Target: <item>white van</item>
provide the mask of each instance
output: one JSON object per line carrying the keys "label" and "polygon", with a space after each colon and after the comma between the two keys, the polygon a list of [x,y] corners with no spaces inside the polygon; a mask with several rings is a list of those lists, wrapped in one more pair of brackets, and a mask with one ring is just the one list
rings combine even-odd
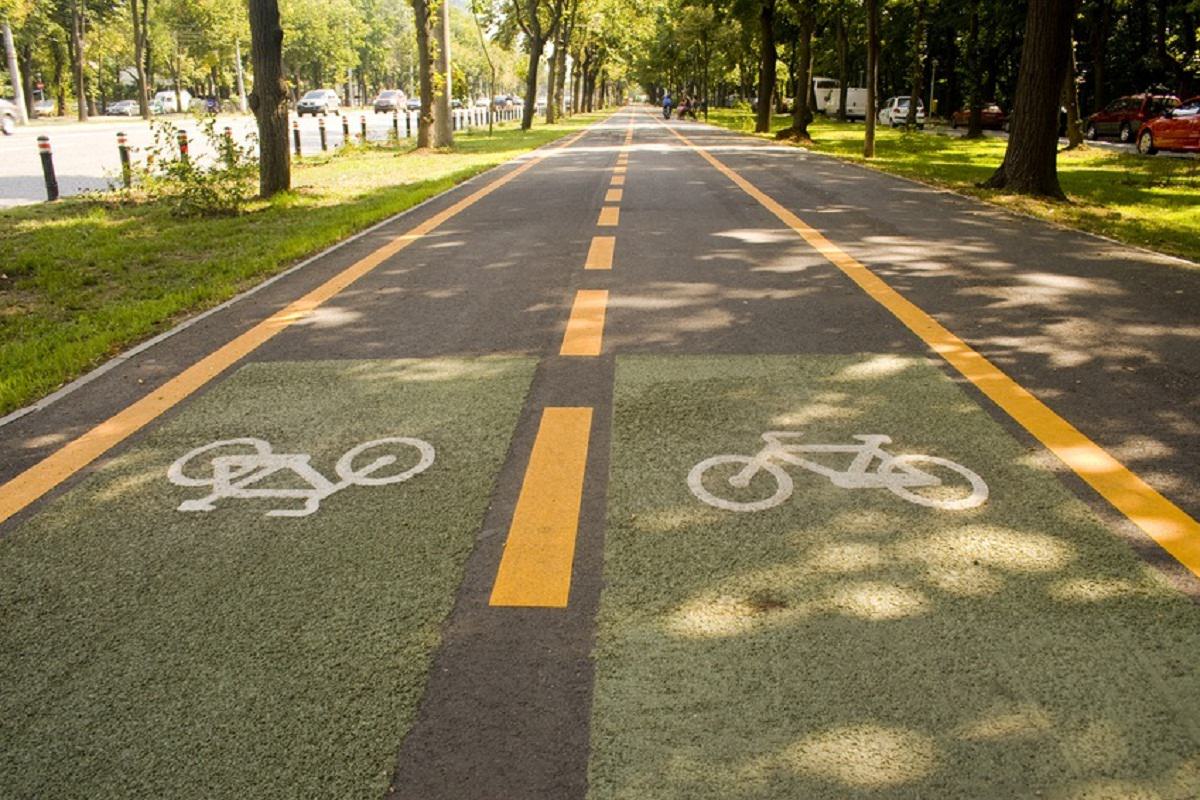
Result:
{"label": "white van", "polygon": [[837,91],[840,83],[835,79],[818,76],[813,77],[813,92],[814,102],[817,110],[824,113],[831,99],[836,103],[837,101]]}
{"label": "white van", "polygon": [[[177,106],[177,97],[174,89],[160,90],[155,94],[151,104],[156,113],[175,113],[181,110]],[[192,97],[187,90],[180,90],[179,97],[182,101],[184,111],[188,110],[191,106]]]}
{"label": "white van", "polygon": [[[868,114],[867,99],[867,89],[863,87],[848,87],[846,91],[846,120],[865,120]],[[836,116],[840,99],[840,88],[825,89],[826,101],[823,109],[826,115],[832,117]]]}

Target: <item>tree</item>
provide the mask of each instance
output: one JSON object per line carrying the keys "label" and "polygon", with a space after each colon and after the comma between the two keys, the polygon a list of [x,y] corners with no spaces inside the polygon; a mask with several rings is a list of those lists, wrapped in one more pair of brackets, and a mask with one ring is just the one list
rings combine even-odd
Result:
{"label": "tree", "polygon": [[[905,124],[910,129],[914,128],[917,123],[918,106],[923,93],[923,82],[925,53],[927,45],[926,24],[927,0],[916,0],[916,24],[914,34],[913,58],[910,81],[911,85],[910,98]],[[933,109],[928,110],[932,115]]]}
{"label": "tree", "polygon": [[278,0],[249,0],[249,18],[251,33],[251,54],[254,71],[253,87],[249,102],[258,126],[260,195],[267,198],[290,188],[290,154],[288,144],[287,88],[284,78],[282,55],[284,33],[280,23]]}
{"label": "tree", "polygon": [[531,126],[536,107],[539,64],[547,41],[555,36],[565,7],[565,0],[512,0],[513,17],[517,24],[525,35],[529,54],[524,107],[522,113],[521,128],[527,131]]}
{"label": "tree", "polygon": [[142,0],[139,7],[139,0],[128,0],[133,30],[134,56],[138,87],[139,110],[143,119],[149,120],[151,115],[149,96],[148,78],[145,60],[148,32],[148,17],[151,0]]}
{"label": "tree", "polygon": [[450,147],[453,143],[453,132],[451,98],[452,92],[452,80],[450,22],[450,0],[442,0],[438,3],[436,28],[437,34],[437,75],[435,80],[434,129],[434,147]]}
{"label": "tree", "polygon": [[415,18],[415,22],[418,58],[418,73],[420,108],[418,117],[417,140],[417,148],[428,148],[432,141],[433,113],[432,114],[433,98],[432,62],[430,50],[430,44],[433,34],[432,10],[428,0],[412,0]]}
{"label": "tree", "polygon": [[756,113],[755,131],[762,133],[769,132],[772,109],[772,101],[775,89],[777,76],[777,57],[775,35],[775,10],[776,0],[759,0],[758,8],[760,61]]}
{"label": "tree", "polygon": [[811,65],[812,61],[812,42],[816,25],[816,19],[813,0],[791,0],[791,6],[796,18],[797,39],[794,47],[795,57],[795,85],[791,127],[779,132],[776,138],[787,138],[802,141],[812,141],[807,128],[813,117],[808,99],[812,85]]}
{"label": "tree", "polygon": [[864,158],[873,158],[875,154],[875,133],[880,46],[879,39],[880,15],[879,3],[883,0],[866,0],[867,22],[867,101],[864,143]]}
{"label": "tree", "polygon": [[1070,56],[1071,28],[1075,13],[1075,0],[1029,0],[1018,81],[1008,144],[1003,162],[983,186],[1019,193],[1065,199],[1058,177],[1056,166],[1060,98]]}

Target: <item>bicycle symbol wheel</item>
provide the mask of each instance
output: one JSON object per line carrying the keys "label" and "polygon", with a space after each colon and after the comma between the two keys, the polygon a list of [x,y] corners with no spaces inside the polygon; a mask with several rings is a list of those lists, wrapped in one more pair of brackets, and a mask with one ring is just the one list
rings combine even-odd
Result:
{"label": "bicycle symbol wheel", "polygon": [[[335,473],[348,484],[363,486],[378,486],[403,482],[428,469],[435,460],[435,449],[425,441],[409,437],[390,437],[363,443],[346,452],[335,464]],[[354,461],[365,453],[376,456],[373,460],[359,459],[367,462],[360,468],[355,470]],[[387,473],[386,468],[399,464],[403,468],[407,463],[412,465],[397,471]],[[405,452],[415,448],[417,453]],[[403,459],[395,453],[404,453]]]}
{"label": "bicycle symbol wheel", "polygon": [[[946,510],[963,510],[978,507],[988,500],[989,492],[987,485],[977,473],[957,463],[941,457],[919,454],[898,455],[880,466],[879,473],[888,489],[901,498],[918,505]],[[949,482],[927,471],[929,467],[939,467],[952,473]],[[906,480],[905,476],[915,474],[932,480],[918,484]],[[966,486],[957,478],[965,479]]]}
{"label": "bicycle symbol wheel", "polygon": [[[718,455],[700,462],[689,472],[688,485],[693,494],[703,502],[720,509],[738,512],[752,512],[765,510],[779,505],[788,499],[794,491],[793,479],[781,466],[746,456],[734,455]],[[774,479],[774,491],[764,498],[747,500],[730,499],[716,495],[706,487],[706,483],[729,490],[731,494],[766,494],[772,491],[769,481],[754,481],[762,471]],[[751,464],[757,468],[745,483],[733,481],[735,477],[741,475]]]}
{"label": "bicycle symbol wheel", "polygon": [[[266,456],[272,453],[271,445],[264,440],[252,437],[242,437],[233,439],[216,441],[194,449],[172,463],[168,469],[168,478],[173,483],[180,486],[213,486],[216,480],[213,459],[222,456],[245,456],[249,455]],[[247,465],[227,476],[228,480],[235,480],[254,469],[254,465]],[[194,463],[198,457],[204,455],[209,455],[202,464]]]}

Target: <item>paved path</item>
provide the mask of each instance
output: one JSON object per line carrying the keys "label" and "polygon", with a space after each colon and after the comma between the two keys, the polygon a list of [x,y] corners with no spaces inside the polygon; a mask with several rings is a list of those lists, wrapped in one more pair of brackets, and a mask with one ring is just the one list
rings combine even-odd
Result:
{"label": "paved path", "polygon": [[1200,789],[1200,532],[1199,269],[1187,264],[1007,214],[973,201],[787,147],[628,109],[572,138],[487,174],[363,236],[122,362],[61,400],[0,428],[0,682],[0,717],[25,721],[4,731],[0,784],[16,796],[84,791],[103,796],[383,796],[401,798],[1194,797]]}

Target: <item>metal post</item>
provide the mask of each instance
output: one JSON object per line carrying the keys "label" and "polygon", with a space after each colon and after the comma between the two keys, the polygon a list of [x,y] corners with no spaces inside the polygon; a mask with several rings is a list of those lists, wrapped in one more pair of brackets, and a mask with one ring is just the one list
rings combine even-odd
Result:
{"label": "metal post", "polygon": [[397,143],[399,139],[399,124],[398,111],[394,110],[392,117],[392,137]]}
{"label": "metal post", "polygon": [[242,114],[247,114],[248,106],[245,90],[244,78],[242,61],[240,49],[240,40],[235,40],[236,75],[239,98],[239,107]]}
{"label": "metal post", "polygon": [[224,143],[226,164],[230,168],[234,168],[236,159],[233,137],[233,129],[227,125],[224,129]]}
{"label": "metal post", "polygon": [[123,184],[125,188],[130,188],[132,181],[131,167],[129,149],[127,145],[127,138],[125,132],[117,132],[117,139],[121,168]]}
{"label": "metal post", "polygon": [[59,190],[52,159],[52,152],[48,136],[42,135],[37,137],[38,149],[40,154],[42,165],[45,185],[48,201],[53,201],[59,198]]}
{"label": "metal post", "polygon": [[349,120],[347,116],[342,116],[343,147],[350,144]]}
{"label": "metal post", "polygon": [[319,132],[321,151],[327,151],[327,139],[326,122],[324,116],[319,118]]}
{"label": "metal post", "polygon": [[292,124],[292,129],[293,135],[295,156],[298,158],[301,157],[301,136],[298,121],[299,120],[293,119]]}
{"label": "metal post", "polygon": [[189,160],[189,150],[188,137],[186,131],[180,130],[178,133],[177,138],[180,154],[180,159],[186,164]]}
{"label": "metal post", "polygon": [[361,143],[365,145],[367,142],[367,123],[365,115],[360,115]]}

